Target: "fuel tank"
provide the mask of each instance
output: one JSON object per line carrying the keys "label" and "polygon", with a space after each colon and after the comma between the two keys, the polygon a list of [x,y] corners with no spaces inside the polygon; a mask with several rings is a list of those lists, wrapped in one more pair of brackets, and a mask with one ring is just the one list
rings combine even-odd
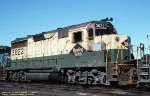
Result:
{"label": "fuel tank", "polygon": [[25,73],[27,79],[31,81],[47,81],[60,82],[62,81],[62,75],[59,73]]}

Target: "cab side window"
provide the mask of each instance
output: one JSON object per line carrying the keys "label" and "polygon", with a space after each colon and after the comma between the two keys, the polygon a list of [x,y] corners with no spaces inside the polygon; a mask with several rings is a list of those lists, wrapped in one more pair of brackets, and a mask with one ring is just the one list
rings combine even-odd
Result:
{"label": "cab side window", "polygon": [[96,28],[95,33],[96,36],[103,35],[103,31],[101,29],[97,29]]}
{"label": "cab side window", "polygon": [[90,28],[88,30],[88,37],[93,37],[93,30],[94,29]]}
{"label": "cab side window", "polygon": [[82,40],[82,32],[80,31],[73,33],[73,42],[75,43],[83,41]]}

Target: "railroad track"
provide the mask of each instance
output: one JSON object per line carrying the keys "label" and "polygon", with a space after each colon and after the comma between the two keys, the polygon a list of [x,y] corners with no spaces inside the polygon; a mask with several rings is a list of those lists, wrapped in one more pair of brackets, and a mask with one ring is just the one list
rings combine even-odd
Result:
{"label": "railroad track", "polygon": [[16,96],[20,94],[18,93],[24,92],[25,96],[27,94],[31,94],[31,92],[33,96],[127,96],[125,95],[132,96],[149,96],[150,92],[150,91],[139,91],[139,90],[134,88],[130,88],[125,90],[125,89],[113,87],[95,86],[84,87],[80,85],[76,85],[60,84],[55,84],[37,83],[17,83],[11,82],[13,83],[0,82],[0,91],[2,96],[5,96],[3,95],[5,91],[6,93],[9,92],[10,94],[8,96],[12,93],[16,92]]}

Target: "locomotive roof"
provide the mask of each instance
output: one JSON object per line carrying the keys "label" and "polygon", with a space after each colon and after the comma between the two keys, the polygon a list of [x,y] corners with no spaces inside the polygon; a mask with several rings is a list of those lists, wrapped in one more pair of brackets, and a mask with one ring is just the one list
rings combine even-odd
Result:
{"label": "locomotive roof", "polygon": [[43,35],[47,33],[54,33],[59,31],[57,30],[68,30],[82,27],[85,27],[89,24],[99,23],[103,23],[109,25],[110,28],[112,28],[110,29],[114,31],[114,33],[118,33],[117,32],[113,25],[109,22],[106,22],[108,21],[104,19],[100,21],[91,21],[79,24],[75,25],[68,26],[63,28],[58,28],[54,30],[48,31],[33,35],[28,35],[25,37],[21,38],[17,38],[10,43],[22,42],[20,41],[25,41],[29,38]]}

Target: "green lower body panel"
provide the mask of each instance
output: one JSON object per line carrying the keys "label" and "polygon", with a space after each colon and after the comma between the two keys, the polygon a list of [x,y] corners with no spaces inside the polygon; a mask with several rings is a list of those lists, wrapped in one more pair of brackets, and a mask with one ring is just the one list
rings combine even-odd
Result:
{"label": "green lower body panel", "polygon": [[85,52],[79,57],[77,57],[70,53],[69,54],[65,54],[49,56],[36,57],[32,58],[20,59],[12,60],[11,68],[10,66],[8,69],[9,70],[13,70],[29,68],[49,68],[57,65],[58,66],[61,68],[67,68],[90,67],[105,67],[106,61],[106,53],[107,55],[107,59],[108,63],[111,62],[121,62],[128,61],[130,57],[129,52],[129,51],[125,49],[126,50],[115,49],[111,49],[110,51],[109,49],[107,53],[106,50],[90,52]]}
{"label": "green lower body panel", "polygon": [[13,70],[29,68],[48,68],[58,65],[56,66],[60,66],[62,68],[66,68],[83,67],[103,67],[105,66],[104,59],[102,55],[102,53],[98,52],[85,52],[82,56],[78,57],[73,56],[75,55],[70,54],[66,54],[51,56],[46,56],[33,58],[21,59],[17,59],[12,61],[12,63],[11,67],[7,68],[10,70]]}

